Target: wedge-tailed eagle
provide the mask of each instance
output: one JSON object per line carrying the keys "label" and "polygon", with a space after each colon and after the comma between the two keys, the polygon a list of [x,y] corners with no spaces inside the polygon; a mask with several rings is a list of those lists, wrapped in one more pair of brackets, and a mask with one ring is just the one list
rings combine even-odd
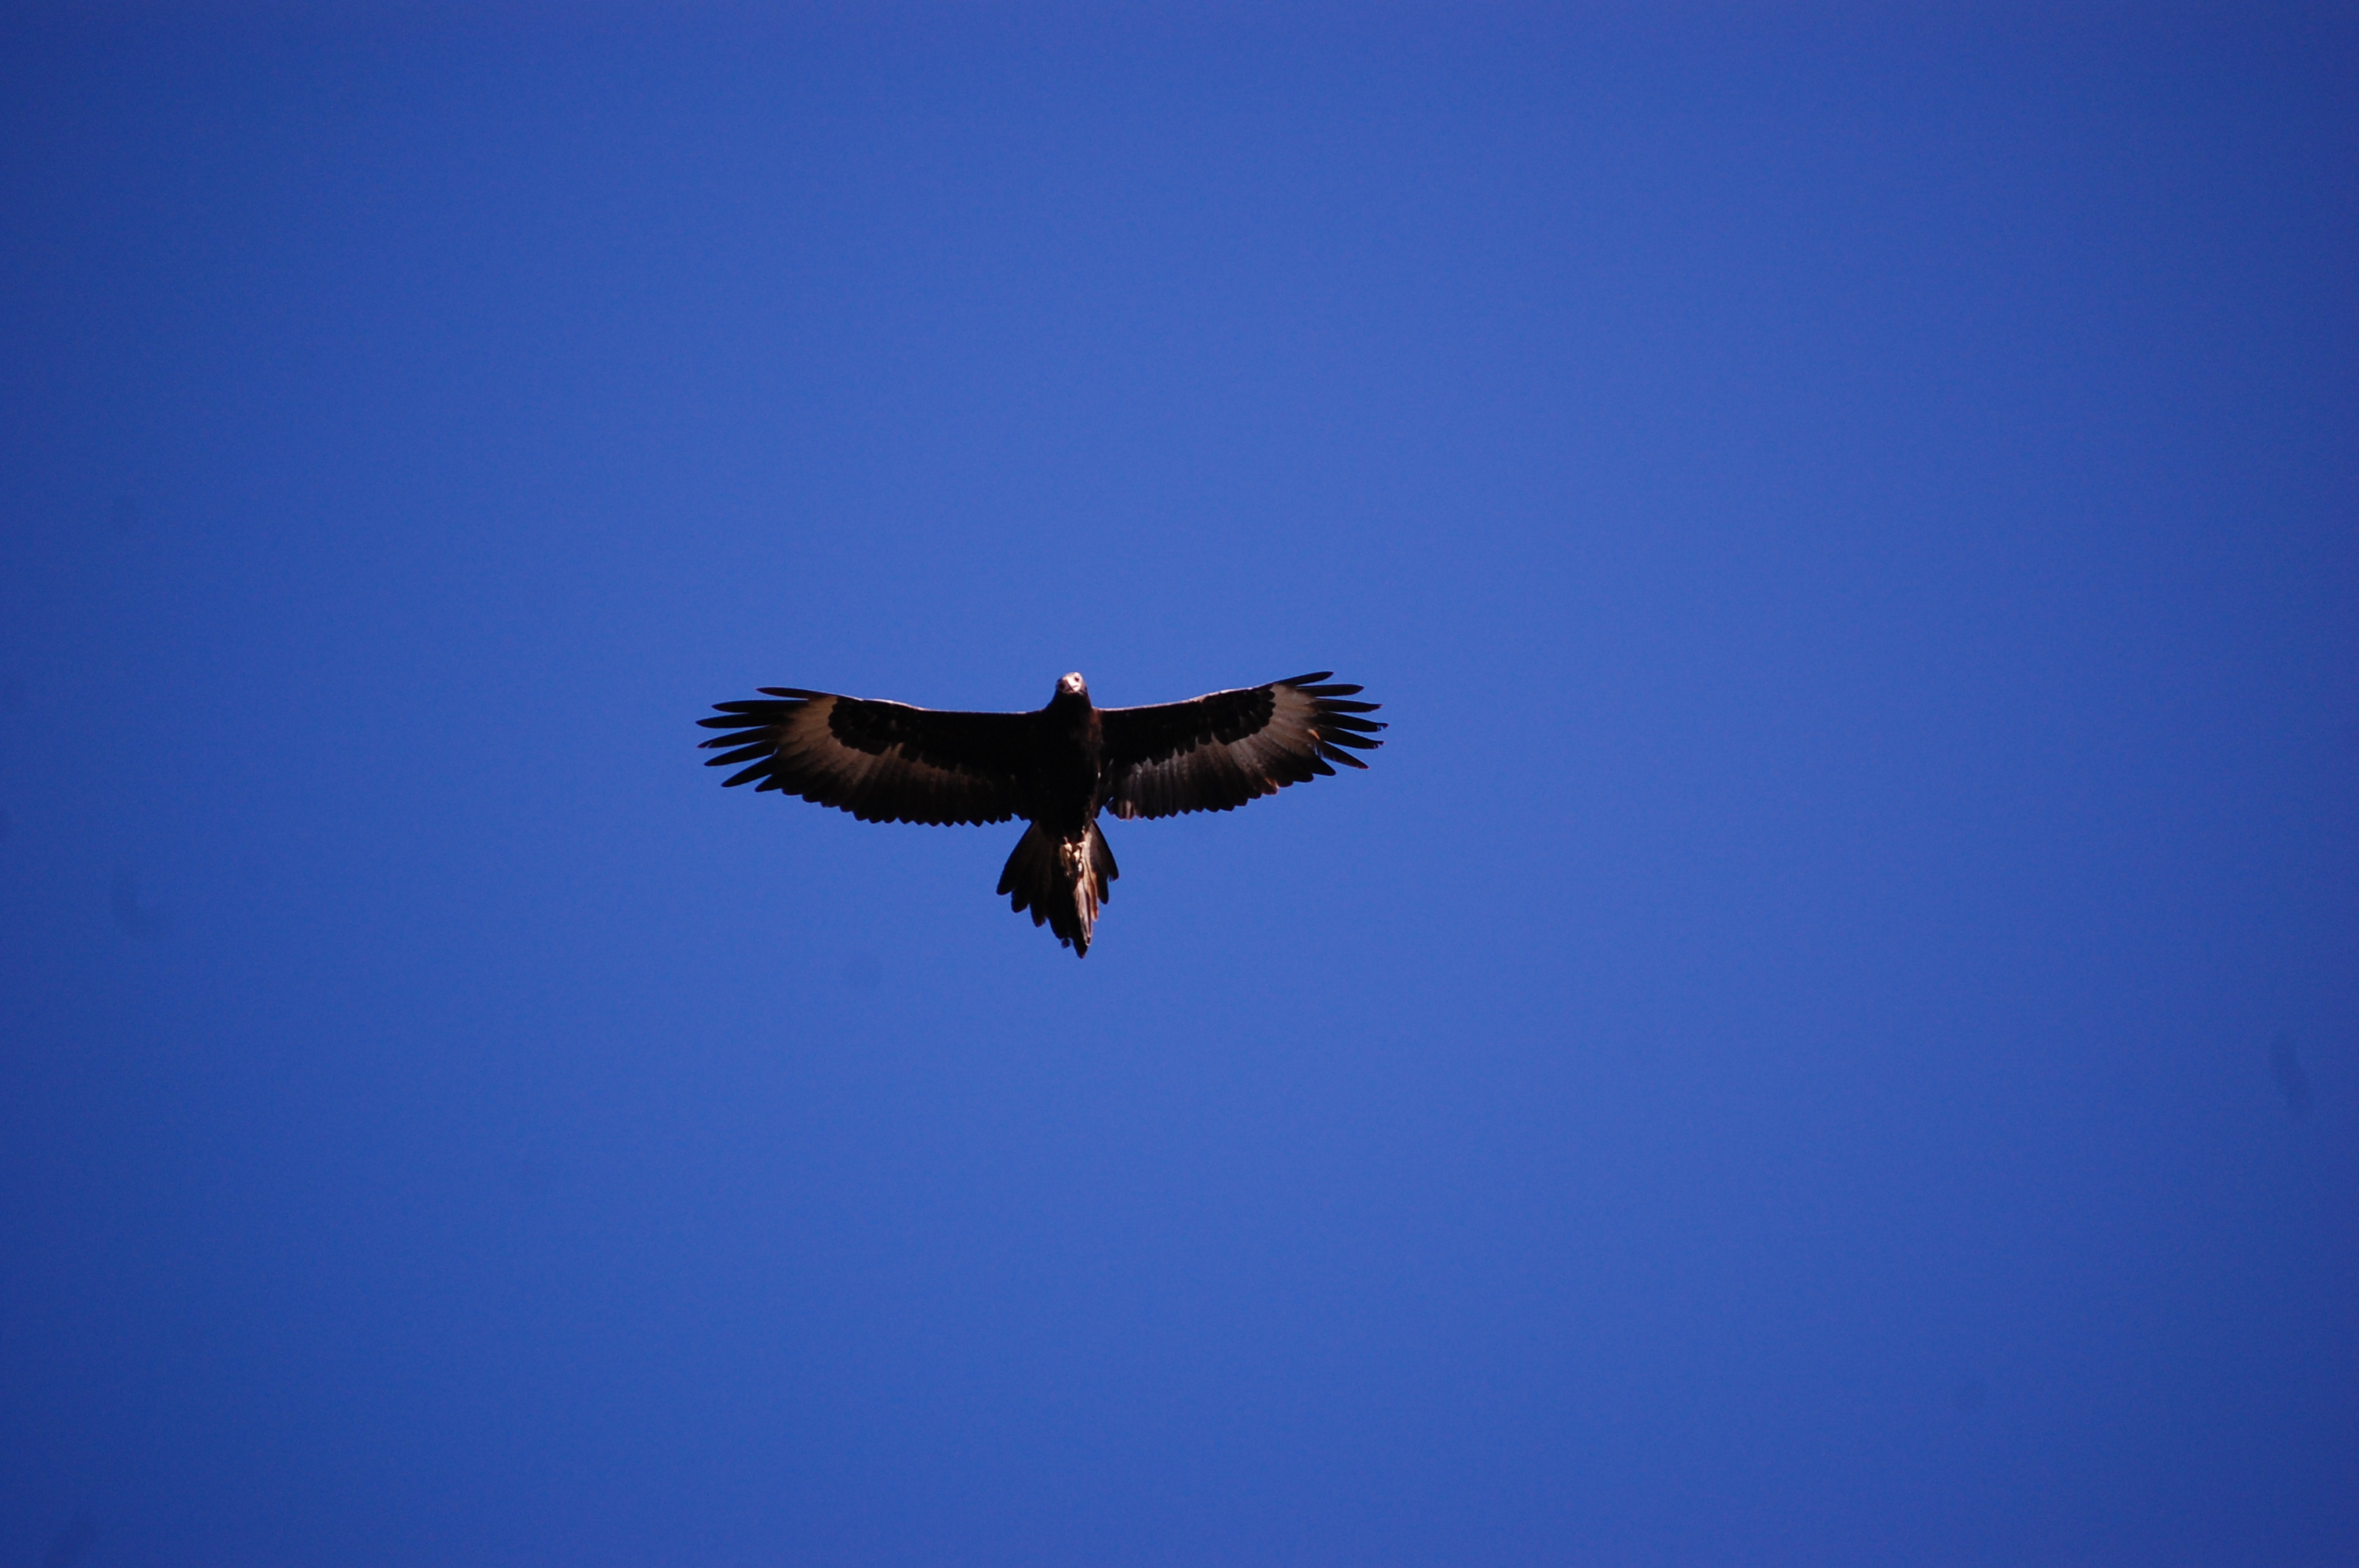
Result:
{"label": "wedge-tailed eagle", "polygon": [[1287,785],[1333,773],[1332,763],[1366,767],[1353,752],[1378,748],[1375,703],[1349,700],[1363,689],[1319,673],[1149,708],[1096,708],[1081,674],[1064,675],[1046,708],[1030,713],[940,711],[796,688],[760,688],[766,699],[720,703],[701,726],[728,732],[701,744],[723,752],[707,765],[744,765],[724,784],[780,791],[870,820],[982,825],[1022,817],[1030,824],[1006,861],[997,891],[1083,957],[1117,868],[1096,819],[1102,807],[1125,819],[1232,809]]}

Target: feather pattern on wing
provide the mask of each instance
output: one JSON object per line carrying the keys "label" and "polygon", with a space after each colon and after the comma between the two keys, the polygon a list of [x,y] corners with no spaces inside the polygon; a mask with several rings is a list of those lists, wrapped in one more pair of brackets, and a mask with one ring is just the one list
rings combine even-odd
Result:
{"label": "feather pattern on wing", "polygon": [[936,824],[998,823],[1027,812],[1035,715],[941,711],[794,688],[760,688],[771,700],[717,703],[717,715],[699,721],[703,727],[731,731],[701,744],[723,752],[708,766],[745,764],[726,784],[756,782],[757,790],[780,790],[818,804],[847,810],[861,819]]}
{"label": "feather pattern on wing", "polygon": [[1330,672],[1318,672],[1264,686],[1220,692],[1182,703],[1101,710],[1111,784],[1106,806],[1121,818],[1157,817],[1190,812],[1229,810],[1289,784],[1334,773],[1332,762],[1365,767],[1352,752],[1382,745],[1372,734],[1386,726],[1364,717],[1381,705],[1348,700],[1364,688],[1354,684],[1325,685]]}

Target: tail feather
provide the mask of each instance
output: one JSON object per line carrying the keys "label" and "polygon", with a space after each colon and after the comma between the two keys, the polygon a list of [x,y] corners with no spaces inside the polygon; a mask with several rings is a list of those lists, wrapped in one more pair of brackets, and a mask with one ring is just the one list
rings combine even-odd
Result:
{"label": "tail feather", "polygon": [[1030,910],[1035,926],[1047,924],[1062,943],[1085,957],[1101,905],[1110,898],[1110,884],[1120,874],[1103,836],[1093,821],[1079,838],[1068,839],[1043,831],[1038,825],[1028,826],[1006,861],[996,891],[1011,897],[1012,909],[1019,913]]}

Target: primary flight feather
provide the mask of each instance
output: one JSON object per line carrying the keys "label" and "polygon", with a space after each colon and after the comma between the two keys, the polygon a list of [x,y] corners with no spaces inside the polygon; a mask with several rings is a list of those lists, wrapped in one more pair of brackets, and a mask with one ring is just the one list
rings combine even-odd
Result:
{"label": "primary flight feather", "polygon": [[1378,748],[1376,704],[1351,699],[1363,689],[1318,672],[1258,687],[1223,691],[1180,703],[1100,710],[1079,673],[1062,676],[1048,706],[1034,712],[949,712],[795,688],[763,687],[764,699],[720,703],[701,726],[728,732],[701,743],[722,752],[707,764],[741,766],[724,784],[781,791],[871,820],[984,825],[1022,816],[1029,825],[1008,859],[997,891],[1083,957],[1117,868],[1096,820],[1103,808],[1124,819],[1232,809],[1287,785],[1333,773],[1332,763],[1365,767],[1353,752]]}

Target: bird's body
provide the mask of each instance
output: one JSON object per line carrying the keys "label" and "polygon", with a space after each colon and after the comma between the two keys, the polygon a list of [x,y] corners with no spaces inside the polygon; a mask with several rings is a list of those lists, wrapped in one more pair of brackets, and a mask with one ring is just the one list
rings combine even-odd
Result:
{"label": "bird's body", "polygon": [[1360,687],[1328,684],[1325,672],[1169,705],[1099,710],[1078,673],[1063,676],[1047,707],[1029,713],[945,712],[796,688],[761,688],[771,700],[723,703],[701,725],[732,732],[703,743],[724,751],[712,765],[749,763],[725,783],[786,791],[866,819],[946,824],[1027,820],[1030,826],[1009,857],[998,891],[1083,956],[1117,868],[1096,819],[1105,808],[1125,818],[1231,808],[1290,784],[1333,772],[1331,762],[1365,767],[1351,751],[1376,748],[1375,704],[1347,700]]}
{"label": "bird's body", "polygon": [[1025,813],[1037,827],[1061,838],[1075,838],[1093,821],[1102,805],[1105,784],[1103,722],[1079,675],[1063,676],[1054,696],[1039,715],[1038,747],[1040,760],[1033,812]]}

